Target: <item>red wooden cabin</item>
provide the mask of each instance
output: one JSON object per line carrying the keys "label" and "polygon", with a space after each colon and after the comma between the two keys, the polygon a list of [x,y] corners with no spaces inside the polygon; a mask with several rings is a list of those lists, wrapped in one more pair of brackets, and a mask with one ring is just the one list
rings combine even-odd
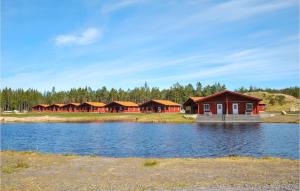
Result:
{"label": "red wooden cabin", "polygon": [[264,103],[259,103],[258,106],[258,111],[261,112],[265,112],[266,106],[266,104]]}
{"label": "red wooden cabin", "polygon": [[94,112],[103,113],[107,111],[107,109],[105,107],[106,104],[101,102],[85,102],[83,103],[78,106],[78,110],[82,112]]}
{"label": "red wooden cabin", "polygon": [[42,104],[37,104],[39,105],[32,106],[32,112],[43,112],[47,111],[47,107],[50,105]]}
{"label": "red wooden cabin", "polygon": [[171,113],[180,112],[180,105],[174,102],[167,100],[150,100],[140,105],[140,108],[141,112],[161,113]]}
{"label": "red wooden cabin", "polygon": [[63,112],[63,110],[64,112],[63,107],[65,104],[51,104],[53,105],[49,105],[47,108],[47,111],[54,112]]}
{"label": "red wooden cabin", "polygon": [[220,115],[227,114],[259,114],[258,105],[261,100],[262,99],[251,96],[246,95],[239,93],[226,90],[222,92],[211,95],[203,98],[198,101],[198,114],[222,114]]}
{"label": "red wooden cabin", "polygon": [[114,113],[122,112],[127,113],[129,113],[140,112],[140,108],[139,108],[138,104],[134,103],[135,102],[121,101],[114,101],[110,103],[105,106],[107,107],[109,112]]}
{"label": "red wooden cabin", "polygon": [[79,112],[80,111],[79,108],[80,103],[70,103],[63,106],[63,111],[66,112]]}
{"label": "red wooden cabin", "polygon": [[201,99],[205,97],[189,97],[189,99],[185,102],[183,103],[183,107],[185,111],[185,113],[190,114],[197,114],[198,110],[198,104],[197,102]]}

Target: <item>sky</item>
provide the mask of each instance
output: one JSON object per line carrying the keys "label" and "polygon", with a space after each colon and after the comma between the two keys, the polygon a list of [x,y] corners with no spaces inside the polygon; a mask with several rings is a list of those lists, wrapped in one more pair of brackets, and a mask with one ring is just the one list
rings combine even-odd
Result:
{"label": "sky", "polygon": [[212,84],[216,82],[226,84],[227,88],[233,90],[242,86],[248,86],[279,88],[299,85],[299,2],[295,0],[234,0],[230,1],[212,0],[172,0],[168,1],[154,0],[121,0],[117,1],[87,0],[2,0],[1,9],[1,85],[13,88],[34,88],[42,91],[49,90],[54,86],[59,90],[68,90],[72,88],[89,86],[94,89],[104,86],[111,88],[132,88],[142,86],[146,81],[150,87],[167,88],[177,82],[184,85],[190,83],[195,85],[198,80],[204,85]]}

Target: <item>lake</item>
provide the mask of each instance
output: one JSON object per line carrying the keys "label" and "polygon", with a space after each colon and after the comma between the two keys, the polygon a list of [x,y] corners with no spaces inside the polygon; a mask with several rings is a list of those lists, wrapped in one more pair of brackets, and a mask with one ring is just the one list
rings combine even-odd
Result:
{"label": "lake", "polygon": [[157,158],[164,157],[217,157],[233,155],[261,157],[268,156],[299,159],[299,124],[268,124],[264,123],[258,124],[182,124],[131,123],[121,122],[108,122],[106,123],[15,123],[1,124],[1,150],[9,150],[26,151],[30,150],[51,153],[62,153],[86,155],[95,155],[113,157],[153,157]]}

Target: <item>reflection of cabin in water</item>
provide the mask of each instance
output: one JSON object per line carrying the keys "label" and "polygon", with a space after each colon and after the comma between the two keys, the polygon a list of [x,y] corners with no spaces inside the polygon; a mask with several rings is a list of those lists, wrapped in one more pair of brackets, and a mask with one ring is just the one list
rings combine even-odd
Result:
{"label": "reflection of cabin in water", "polygon": [[35,112],[42,112],[47,111],[47,107],[50,105],[44,104],[37,104],[39,105],[32,106],[32,111]]}
{"label": "reflection of cabin in water", "polygon": [[174,102],[167,100],[150,100],[140,105],[141,112],[145,112],[162,113],[173,113],[180,112],[180,105]]}
{"label": "reflection of cabin in water", "polygon": [[140,108],[139,108],[138,104],[134,103],[135,102],[123,101],[114,101],[106,105],[107,109],[108,107],[108,112],[115,113],[123,112],[125,113],[129,113],[140,112]]}
{"label": "reflection of cabin in water", "polygon": [[189,99],[185,102],[183,103],[183,107],[185,111],[185,113],[190,114],[196,114],[198,111],[198,104],[197,102],[201,99],[205,97],[189,97]]}
{"label": "reflection of cabin in water", "polygon": [[83,103],[78,106],[78,110],[82,112],[94,112],[103,113],[107,111],[105,110],[107,110],[105,106],[106,106],[106,104],[101,102],[85,102]]}
{"label": "reflection of cabin in water", "polygon": [[63,107],[65,104],[51,104],[53,105],[49,105],[47,108],[48,111],[53,112],[63,112],[63,110],[64,112]]}
{"label": "reflection of cabin in water", "polygon": [[78,106],[79,108],[80,103],[68,103],[70,104],[66,104],[63,106],[63,110],[66,112],[79,112]]}

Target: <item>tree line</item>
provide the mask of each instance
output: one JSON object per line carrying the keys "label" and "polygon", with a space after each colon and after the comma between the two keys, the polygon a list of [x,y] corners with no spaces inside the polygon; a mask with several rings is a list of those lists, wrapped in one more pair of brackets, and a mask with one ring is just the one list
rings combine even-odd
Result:
{"label": "tree line", "polygon": [[[67,91],[56,91],[54,86],[51,91],[40,92],[34,89],[14,89],[7,87],[0,90],[1,104],[1,111],[16,110],[31,110],[32,105],[41,104],[66,103],[75,102],[82,103],[88,101],[94,101],[107,103],[118,100],[126,101],[130,101],[138,103],[142,103],[151,99],[167,99],[181,104],[191,96],[207,96],[222,91],[226,90],[226,85],[219,83],[215,83],[211,85],[202,86],[201,82],[198,82],[194,85],[191,84],[183,85],[176,83],[169,88],[161,89],[157,87],[149,87],[147,83],[140,87],[125,90],[123,89],[117,89],[113,88],[109,89],[104,86],[101,88],[94,90],[90,87],[78,88],[73,88]],[[245,88],[242,87],[236,90],[243,93],[250,91],[264,91],[285,93],[299,98],[299,87],[292,87],[279,90],[271,89]],[[298,91],[298,93],[294,92]]]}
{"label": "tree line", "polygon": [[104,86],[101,88],[94,90],[90,87],[78,88],[73,88],[67,91],[56,91],[54,86],[51,91],[40,92],[34,89],[14,89],[6,87],[0,91],[1,101],[1,111],[14,110],[30,110],[33,105],[40,104],[67,103],[75,102],[82,103],[88,101],[94,101],[107,103],[118,100],[126,101],[130,101],[138,103],[142,103],[151,99],[165,99],[173,101],[177,103],[182,103],[187,100],[191,96],[205,96],[225,90],[226,88],[225,84],[216,83],[204,86],[198,81],[194,87],[192,84],[182,85],[177,83],[166,89],[160,89],[157,87],[149,87],[146,82],[142,87],[137,87],[133,89],[117,89],[113,88],[109,89]]}

